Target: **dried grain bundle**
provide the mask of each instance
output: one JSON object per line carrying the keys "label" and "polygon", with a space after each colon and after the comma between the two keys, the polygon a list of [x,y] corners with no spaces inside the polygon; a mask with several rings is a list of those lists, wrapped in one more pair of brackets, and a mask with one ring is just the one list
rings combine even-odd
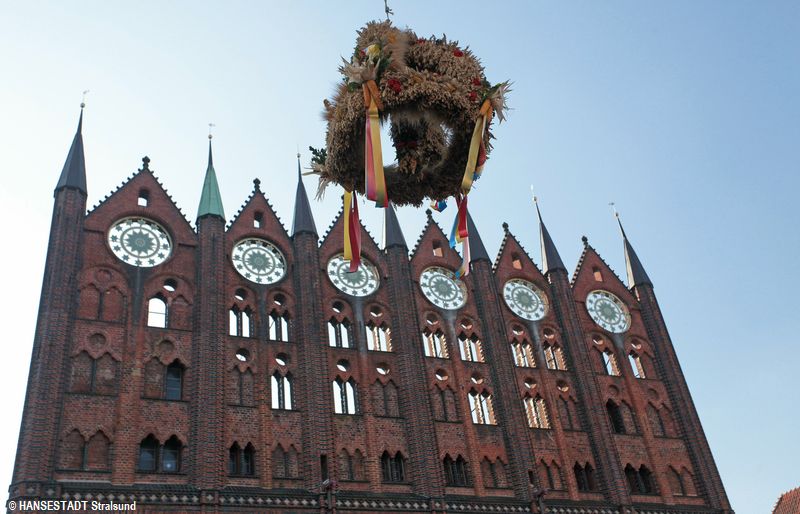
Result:
{"label": "dried grain bundle", "polygon": [[[338,183],[348,191],[365,192],[365,139],[366,134],[365,115],[369,117],[371,101],[381,124],[387,125],[397,158],[395,163],[382,168],[386,191],[394,204],[420,206],[425,199],[441,200],[465,191],[466,176],[471,165],[475,172],[469,183],[480,175],[480,169],[490,150],[491,122],[494,112],[502,122],[508,83],[492,86],[486,79],[482,65],[469,49],[460,47],[457,41],[448,41],[446,37],[418,38],[410,29],[401,30],[386,22],[369,22],[358,33],[356,47],[351,58],[339,67],[344,79],[331,100],[325,100],[324,117],[328,123],[326,142],[327,153],[324,162],[315,162],[312,169],[320,176],[319,196],[329,183]],[[478,133],[477,120],[481,120],[483,130]],[[476,138],[481,149],[476,157]]]}

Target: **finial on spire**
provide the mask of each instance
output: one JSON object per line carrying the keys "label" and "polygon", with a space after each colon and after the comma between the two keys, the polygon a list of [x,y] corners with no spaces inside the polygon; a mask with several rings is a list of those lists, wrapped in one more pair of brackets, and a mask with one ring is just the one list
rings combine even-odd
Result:
{"label": "finial on spire", "polygon": [[150,159],[148,156],[144,156],[142,159],[142,163],[143,163],[142,169],[139,170],[141,171],[149,171],[149,167]]}
{"label": "finial on spire", "polygon": [[85,194],[87,190],[84,152],[82,136],[82,125],[84,102],[82,102],[77,129],[72,142],[70,149],[55,190],[57,192],[64,188],[73,188],[79,190]]}
{"label": "finial on spire", "polygon": [[509,230],[509,224],[507,222],[503,222],[502,225],[502,229],[503,227],[504,232],[508,232]]}
{"label": "finial on spire", "polygon": [[82,100],[80,106],[82,110],[84,108],[86,104],[85,103],[86,95],[91,91],[89,90],[84,90],[82,93]]}
{"label": "finial on spire", "polygon": [[428,220],[432,220],[432,213],[431,209],[426,209],[426,215],[428,219]]}
{"label": "finial on spire", "polygon": [[584,246],[588,246],[588,240],[587,236],[583,235],[581,238],[582,242],[583,242]]}
{"label": "finial on spire", "polygon": [[393,15],[394,13],[392,9],[388,6],[388,0],[384,0],[386,17],[387,17],[387,21],[390,21],[390,15]]}
{"label": "finial on spire", "polygon": [[212,129],[216,126],[214,123],[208,123],[209,130],[208,137],[209,140],[213,139]]}
{"label": "finial on spire", "polygon": [[615,218],[619,219],[619,214],[615,206],[615,201],[614,203],[613,201],[608,204],[611,208],[612,212],[615,217]]}
{"label": "finial on spire", "polygon": [[261,191],[260,186],[261,181],[257,178],[256,177],[253,181],[254,187],[254,192],[259,192]]}
{"label": "finial on spire", "polygon": [[302,180],[301,164],[300,161],[301,155],[298,148],[296,156],[297,160],[298,180]]}

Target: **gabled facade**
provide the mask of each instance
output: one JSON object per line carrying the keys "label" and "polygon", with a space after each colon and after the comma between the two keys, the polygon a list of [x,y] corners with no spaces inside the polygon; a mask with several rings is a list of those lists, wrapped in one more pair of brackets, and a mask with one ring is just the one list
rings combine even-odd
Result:
{"label": "gabled facade", "polygon": [[506,226],[501,250],[492,264],[473,220],[468,220],[473,251],[470,274],[460,280],[453,276],[462,261],[431,216],[411,253],[392,207],[387,208],[383,246],[362,228],[362,268],[351,274],[344,263],[341,214],[320,241],[308,198],[300,175],[291,231],[287,232],[256,179],[252,193],[232,220],[226,220],[210,150],[195,226],[188,222],[150,170],[148,158],[134,176],[87,214],[85,169],[80,126],[58,185],[29,381],[10,499],[111,499],[123,503],[135,501],[140,512],[595,512],[732,513],[648,278],[626,235],[623,242],[632,284],[626,287],[587,242],[572,282],[541,218],[543,267],[538,267]]}

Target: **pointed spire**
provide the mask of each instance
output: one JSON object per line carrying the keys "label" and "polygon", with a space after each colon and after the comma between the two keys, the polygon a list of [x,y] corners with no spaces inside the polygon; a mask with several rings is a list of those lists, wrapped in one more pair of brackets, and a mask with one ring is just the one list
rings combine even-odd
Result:
{"label": "pointed spire", "polygon": [[300,160],[300,155],[298,152],[297,157],[297,171],[298,183],[296,192],[295,207],[292,231],[292,236],[302,232],[307,232],[317,236],[315,225],[307,194],[302,179]]}
{"label": "pointed spire", "polygon": [[78,126],[56,188],[55,192],[65,188],[73,188],[87,194],[84,148],[82,137],[82,122],[83,112],[85,104],[82,102]]}
{"label": "pointed spire", "polygon": [[628,279],[628,286],[631,287],[642,285],[653,285],[649,277],[645,271],[637,255],[627,237],[618,214],[615,210],[615,216],[617,220],[623,239],[627,273]]}
{"label": "pointed spire", "polygon": [[407,250],[407,245],[396,215],[394,205],[390,203],[385,209],[384,234],[384,249],[386,249],[397,246]]}
{"label": "pointed spire", "polygon": [[561,270],[566,271],[565,267],[550,235],[543,221],[536,196],[534,202],[536,206],[537,215],[539,220],[540,238],[542,261],[542,269],[545,274],[555,270]]}
{"label": "pointed spire", "polygon": [[491,263],[491,260],[484,245],[471,216],[469,212],[467,212],[467,226],[469,238],[471,262],[476,262],[481,260],[485,260]]}
{"label": "pointed spire", "polygon": [[197,219],[206,216],[217,216],[224,220],[225,218],[221,196],[215,171],[213,164],[213,160],[211,140],[212,136],[209,134],[209,144],[208,163],[198,210]]}

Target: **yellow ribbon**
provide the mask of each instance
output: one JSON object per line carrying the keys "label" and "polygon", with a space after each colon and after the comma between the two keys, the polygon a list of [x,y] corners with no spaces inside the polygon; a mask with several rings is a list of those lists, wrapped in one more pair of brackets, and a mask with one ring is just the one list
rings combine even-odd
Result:
{"label": "yellow ribbon", "polygon": [[465,171],[462,181],[461,189],[464,194],[469,193],[473,183],[476,170],[478,156],[483,139],[486,127],[493,114],[491,104],[488,99],[483,102],[478,115],[471,139]]}
{"label": "yellow ribbon", "polygon": [[349,232],[352,200],[352,192],[348,191],[345,191],[344,196],[344,257],[343,255],[344,260],[348,261],[352,260],[352,250],[350,242],[350,236]]}

